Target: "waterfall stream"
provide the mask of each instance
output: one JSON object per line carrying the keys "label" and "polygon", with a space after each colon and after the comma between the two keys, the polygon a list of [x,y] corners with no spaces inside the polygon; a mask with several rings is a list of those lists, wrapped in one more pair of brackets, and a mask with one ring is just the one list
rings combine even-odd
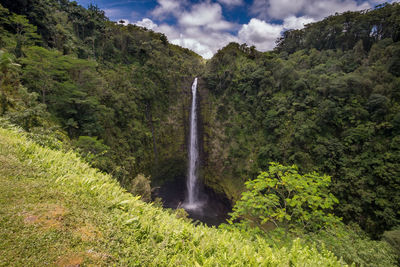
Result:
{"label": "waterfall stream", "polygon": [[[222,195],[218,195],[210,188],[202,184],[199,180],[199,170],[200,165],[199,152],[198,119],[198,109],[197,85],[198,79],[195,77],[192,87],[192,99],[190,115],[190,130],[188,140],[188,164],[186,177],[180,177],[176,177],[176,180],[167,182],[157,190],[157,196],[163,198],[163,206],[167,208],[183,208],[187,211],[189,218],[203,222],[209,225],[218,225],[226,220],[231,209],[229,201]],[[185,178],[186,178],[186,186],[185,183]]]}
{"label": "waterfall stream", "polygon": [[198,142],[197,119],[197,98],[196,100],[197,92],[197,79],[196,77],[192,85],[192,101],[190,117],[190,129],[189,152],[189,161],[187,181],[187,199],[185,200],[184,207],[186,209],[196,209],[200,207],[201,203],[199,200],[199,194],[198,171],[199,159]]}

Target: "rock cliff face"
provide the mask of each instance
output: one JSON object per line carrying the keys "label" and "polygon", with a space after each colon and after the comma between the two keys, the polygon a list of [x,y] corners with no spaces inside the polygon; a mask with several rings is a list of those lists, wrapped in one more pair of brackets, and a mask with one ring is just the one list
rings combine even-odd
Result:
{"label": "rock cliff face", "polygon": [[229,164],[229,154],[228,147],[225,145],[230,142],[228,138],[225,134],[225,125],[218,120],[218,112],[219,102],[206,86],[203,79],[199,79],[198,90],[199,90],[200,112],[199,124],[200,142],[201,147],[200,152],[202,162],[201,177],[205,185],[215,190],[218,194],[222,194],[232,201],[238,199],[243,188],[243,182],[239,177],[235,177]]}
{"label": "rock cliff face", "polygon": [[157,153],[152,170],[152,180],[155,187],[166,181],[173,180],[179,177],[183,177],[186,175],[187,157],[187,148],[189,129],[188,129],[191,95],[190,88],[192,80],[189,77],[180,83],[176,82],[176,90],[171,94],[168,112],[160,116],[164,119],[159,121],[156,130],[156,140],[155,144]]}

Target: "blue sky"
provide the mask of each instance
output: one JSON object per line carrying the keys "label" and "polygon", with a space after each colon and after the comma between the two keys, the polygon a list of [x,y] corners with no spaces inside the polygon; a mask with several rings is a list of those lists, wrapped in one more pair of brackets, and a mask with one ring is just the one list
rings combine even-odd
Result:
{"label": "blue sky", "polygon": [[136,24],[166,34],[170,42],[191,49],[206,58],[211,58],[216,51],[232,41],[254,45],[261,51],[267,51],[273,49],[276,40],[283,31],[290,29],[299,29],[308,23],[320,20],[337,12],[341,13],[350,10],[362,10],[372,8],[386,1],[382,0],[77,0],[78,3],[86,7],[90,4],[95,4],[106,12],[107,16],[114,21],[123,20],[127,23]]}

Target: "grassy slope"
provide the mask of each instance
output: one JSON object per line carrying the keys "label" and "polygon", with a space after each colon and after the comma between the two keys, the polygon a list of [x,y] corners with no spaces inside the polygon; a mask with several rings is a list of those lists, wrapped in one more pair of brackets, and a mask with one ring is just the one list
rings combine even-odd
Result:
{"label": "grassy slope", "polygon": [[0,266],[38,266],[49,265],[68,266],[80,264],[87,265],[156,266],[287,266],[291,264],[298,266],[341,266],[335,257],[327,251],[323,256],[314,248],[303,247],[296,241],[291,249],[271,249],[263,240],[253,241],[249,240],[237,233],[201,226],[195,226],[166,212],[161,209],[145,203],[127,193],[109,176],[100,173],[83,162],[72,152],[65,153],[44,148],[27,139],[24,134],[14,129],[0,129]]}

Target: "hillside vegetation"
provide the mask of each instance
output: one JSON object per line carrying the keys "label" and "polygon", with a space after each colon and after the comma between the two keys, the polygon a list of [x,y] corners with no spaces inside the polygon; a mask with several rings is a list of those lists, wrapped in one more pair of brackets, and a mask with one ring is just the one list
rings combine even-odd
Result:
{"label": "hillside vegetation", "polygon": [[305,29],[286,32],[274,52],[260,53],[252,47],[232,43],[222,49],[208,62],[203,76],[205,85],[208,90],[208,104],[203,107],[203,116],[206,121],[204,135],[206,156],[205,175],[206,182],[224,192],[233,200],[239,199],[245,180],[256,178],[260,171],[266,171],[272,161],[287,165],[296,164],[303,173],[315,171],[332,176],[330,191],[340,202],[335,208],[335,214],[343,218],[345,222],[356,222],[373,237],[379,238],[383,232],[399,225],[400,221],[400,17],[400,4],[396,3],[381,6],[372,11],[350,12],[329,17],[322,21],[308,25]]}
{"label": "hillside vegetation", "polygon": [[306,266],[343,266],[332,253],[323,250],[321,255],[315,247],[307,247],[298,240],[289,248],[274,249],[269,246],[265,240],[247,238],[239,233],[207,227],[200,225],[196,226],[154,205],[145,203],[128,193],[118,185],[114,179],[88,166],[75,153],[55,151],[41,146],[27,139],[24,133],[15,129],[0,128],[0,216],[0,265],[5,266],[49,265],[68,266],[81,264],[131,266]]}
{"label": "hillside vegetation", "polygon": [[165,35],[133,25],[126,26],[108,20],[103,11],[91,4],[87,9],[74,2],[36,0],[31,1],[1,1],[0,10],[0,74],[1,80],[0,113],[30,132],[50,134],[54,133],[61,139],[71,139],[71,145],[77,148],[96,167],[113,175],[125,188],[130,188],[133,180],[139,173],[152,176],[154,183],[185,173],[186,149],[186,128],[190,98],[189,88],[194,76],[204,67],[202,58],[190,50],[170,44]]}

